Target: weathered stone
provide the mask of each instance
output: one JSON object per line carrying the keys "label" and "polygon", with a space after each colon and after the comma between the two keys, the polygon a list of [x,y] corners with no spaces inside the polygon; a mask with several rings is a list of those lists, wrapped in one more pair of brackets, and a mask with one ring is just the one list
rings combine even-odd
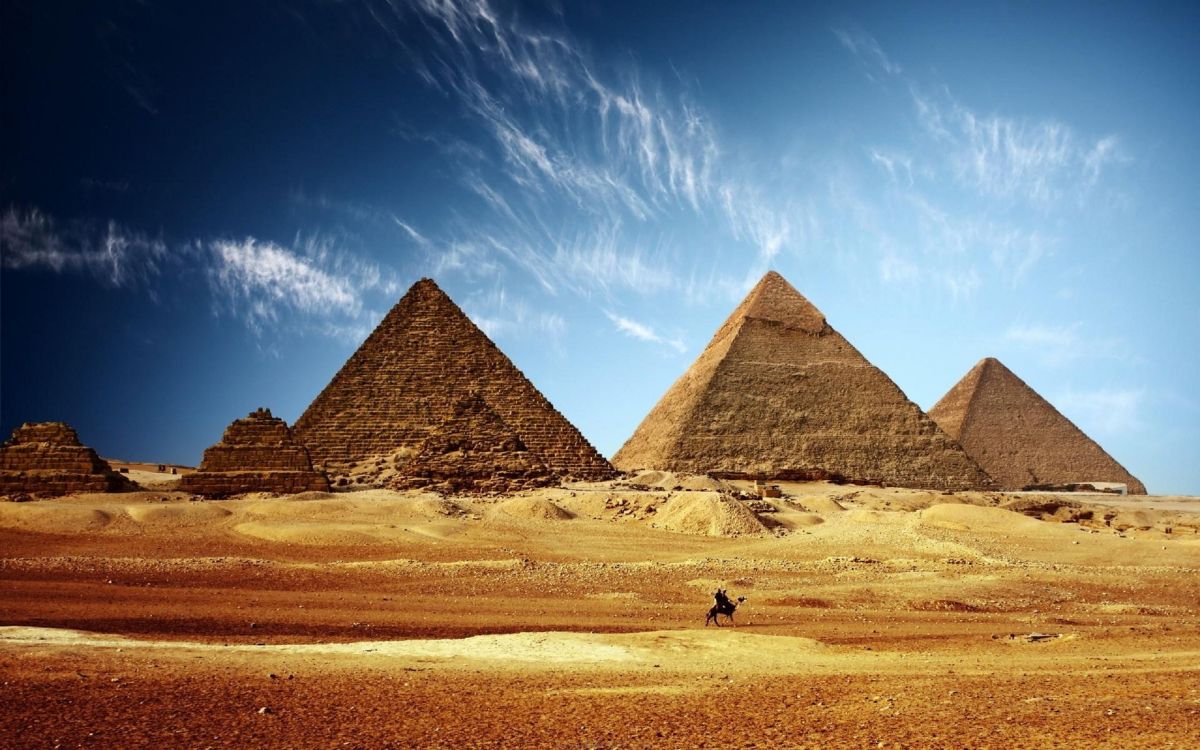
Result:
{"label": "weathered stone", "polygon": [[308,491],[328,491],[330,486],[325,474],[314,470],[307,450],[294,440],[291,431],[283,420],[272,416],[268,409],[259,409],[245,418],[236,420],[226,429],[221,441],[206,450],[201,464],[197,471],[181,478],[179,484],[181,490],[207,496],[220,497],[251,492],[264,492],[292,494]]}
{"label": "weathered stone", "polygon": [[656,469],[726,477],[803,478],[825,477],[902,486],[942,489],[989,488],[988,476],[880,370],[870,363],[826,321],[822,313],[775,272],[767,273],[716,333],[704,352],[667,392],[612,460],[621,470]]}
{"label": "weathered stone", "polygon": [[23,494],[52,496],[78,492],[116,492],[137,490],[137,485],[114,470],[89,447],[81,444],[75,431],[67,424],[60,422],[27,423],[16,429],[8,440],[0,448],[0,494],[11,495]]}
{"label": "weathered stone", "polygon": [[355,465],[406,450],[419,451],[429,436],[454,416],[456,407],[464,398],[478,396],[550,472],[563,478],[600,479],[615,475],[612,467],[431,279],[424,279],[413,285],[301,416],[295,426],[296,439],[308,448],[315,462],[335,477],[347,477]]}
{"label": "weathered stone", "polygon": [[930,414],[1004,490],[1017,490],[1037,486],[1063,486],[1099,482],[1125,484],[1130,494],[1146,494],[1145,486],[1068,419],[998,360],[990,357],[980,361],[931,409]]}
{"label": "weathered stone", "polygon": [[472,395],[456,404],[451,415],[428,436],[417,454],[399,468],[399,475],[392,485],[398,489],[425,488],[442,488],[453,492],[503,493],[556,484],[558,479],[535,454],[528,449],[514,430],[478,395]]}

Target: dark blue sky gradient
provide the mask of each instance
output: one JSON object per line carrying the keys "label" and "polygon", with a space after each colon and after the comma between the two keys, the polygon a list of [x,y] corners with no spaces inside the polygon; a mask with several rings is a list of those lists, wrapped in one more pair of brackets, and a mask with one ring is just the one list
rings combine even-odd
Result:
{"label": "dark blue sky gradient", "polygon": [[0,432],[26,421],[65,419],[105,456],[193,463],[232,419],[262,405],[293,421],[411,282],[431,274],[603,453],[613,454],[758,276],[775,267],[816,304],[842,333],[926,409],[982,356],[998,356],[1157,492],[1200,492],[1200,246],[1200,135],[1200,10],[1188,4],[998,3],[460,3],[364,2],[5,2],[0,8],[2,266],[0,270]]}

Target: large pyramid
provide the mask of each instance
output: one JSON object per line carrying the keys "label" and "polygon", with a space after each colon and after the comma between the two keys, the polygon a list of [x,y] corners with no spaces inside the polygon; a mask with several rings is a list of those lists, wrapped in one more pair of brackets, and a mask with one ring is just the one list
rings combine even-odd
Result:
{"label": "large pyramid", "polygon": [[928,413],[948,434],[957,439],[970,456],[994,478],[1003,489],[1018,490],[1028,486],[1100,482],[1125,483],[1131,494],[1146,494],[1145,486],[1063,415],[999,361],[991,357],[980,360]]}
{"label": "large pyramid", "polygon": [[979,488],[992,486],[986,474],[881,371],[870,363],[825,321],[824,315],[776,272],[768,272],[718,330],[705,350],[651,411],[612,461],[620,470],[651,469],[785,478],[837,475],[856,481],[877,481],[892,485],[945,489]]}
{"label": "large pyramid", "polygon": [[556,476],[599,480],[613,476],[615,471],[570,422],[566,420],[494,344],[431,279],[422,279],[412,286],[296,422],[293,429],[296,439],[308,448],[315,464],[322,465],[333,476],[345,475],[353,465],[382,456],[393,456],[407,449],[415,455],[438,428],[456,415],[456,406],[477,395],[520,440],[529,451]]}

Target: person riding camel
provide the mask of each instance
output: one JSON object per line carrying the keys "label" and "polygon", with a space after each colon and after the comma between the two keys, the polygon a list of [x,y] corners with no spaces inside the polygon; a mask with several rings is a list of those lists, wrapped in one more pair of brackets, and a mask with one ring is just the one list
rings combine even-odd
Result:
{"label": "person riding camel", "polygon": [[713,592],[714,606],[709,610],[705,622],[706,628],[710,621],[720,627],[718,616],[724,614],[732,624],[734,614],[740,603],[745,602],[745,597],[738,597],[736,602],[730,599],[725,589],[719,588]]}
{"label": "person riding camel", "polygon": [[715,604],[717,611],[722,612],[728,611],[731,607],[732,603],[724,589],[718,588],[713,594]]}

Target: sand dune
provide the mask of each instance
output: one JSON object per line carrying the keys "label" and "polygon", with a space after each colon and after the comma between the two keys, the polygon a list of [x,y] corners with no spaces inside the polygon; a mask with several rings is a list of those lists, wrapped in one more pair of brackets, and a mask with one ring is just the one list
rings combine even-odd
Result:
{"label": "sand dune", "polygon": [[[36,724],[36,733],[70,746],[385,746],[400,735],[409,746],[696,747],[733,716],[750,730],[730,735],[771,747],[812,735],[815,745],[873,746],[900,733],[908,747],[926,746],[935,735],[949,746],[1082,746],[1097,738],[1129,748],[1196,744],[1192,688],[1200,671],[1200,503],[1101,505],[1079,497],[1035,517],[998,507],[1021,496],[783,483],[785,498],[751,503],[714,490],[633,490],[617,481],[542,489],[511,497],[453,497],[379,490],[193,501],[178,492],[85,495],[0,506],[0,674],[15,705],[54,706],[53,721]],[[731,627],[704,627],[704,614],[718,585],[745,599]],[[0,736],[24,736],[43,711],[0,714]],[[464,702],[480,700],[503,710],[463,713]],[[188,705],[187,720],[163,706]],[[1041,497],[1016,507],[1035,512]]]}

